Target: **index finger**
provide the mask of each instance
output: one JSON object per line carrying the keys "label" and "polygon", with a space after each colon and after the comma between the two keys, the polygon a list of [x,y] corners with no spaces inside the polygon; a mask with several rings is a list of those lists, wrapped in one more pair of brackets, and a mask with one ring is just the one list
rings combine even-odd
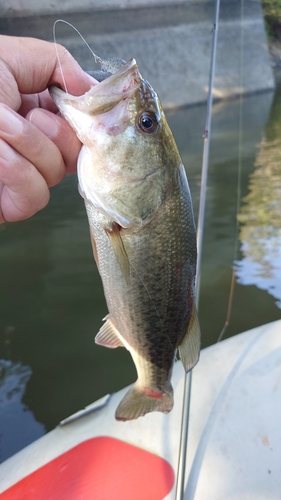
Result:
{"label": "index finger", "polygon": [[[1,56],[0,57],[0,71],[1,79],[3,83],[0,87],[0,101],[8,105],[16,111],[20,106],[21,102],[20,93],[25,94],[39,93],[45,90],[49,85],[54,84],[64,87],[64,78],[67,83],[68,91],[75,95],[83,94],[93,85],[94,81],[90,76],[86,74],[75,60],[63,46],[37,39],[21,37],[13,37],[0,35]],[[63,80],[62,72],[64,76]]]}

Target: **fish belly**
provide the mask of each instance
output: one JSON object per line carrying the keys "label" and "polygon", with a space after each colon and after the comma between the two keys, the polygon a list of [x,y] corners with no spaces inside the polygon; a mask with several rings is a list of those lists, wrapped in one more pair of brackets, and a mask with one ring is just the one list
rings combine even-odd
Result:
{"label": "fish belly", "polygon": [[135,231],[120,228],[120,234],[128,261],[129,273],[126,277],[112,246],[107,229],[112,222],[90,205],[86,205],[92,238],[94,242],[97,263],[102,280],[109,313],[108,320],[118,334],[120,342],[131,352],[138,374],[138,380],[123,400],[123,409],[117,409],[116,417],[120,420],[135,418],[150,411],[156,410],[167,412],[171,410],[173,405],[173,393],[170,380],[176,351],[187,331],[193,308],[196,259],[196,251],[195,230],[189,193],[179,192],[164,202],[153,219],[145,226]]}

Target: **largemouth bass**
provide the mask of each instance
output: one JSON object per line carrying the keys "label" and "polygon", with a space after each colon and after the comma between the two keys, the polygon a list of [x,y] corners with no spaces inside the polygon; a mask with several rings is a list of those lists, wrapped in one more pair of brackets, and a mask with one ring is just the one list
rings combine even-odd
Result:
{"label": "largemouth bass", "polygon": [[76,97],[52,86],[50,92],[61,113],[74,129],[83,145],[78,160],[79,190],[85,201],[94,255],[102,280],[109,313],[95,340],[97,344],[112,348],[124,346],[130,351],[137,370],[138,378],[118,406],[115,416],[117,420],[131,420],[152,411],[169,412],[173,406],[173,390],[171,384],[171,376],[177,348],[186,372],[198,362],[200,347],[200,329],[195,305],[196,237],[191,197],[185,171],[173,136],[165,118],[159,98],[151,86],[140,74],[137,62],[133,59],[125,63],[119,59],[104,60],[98,84],[93,86],[84,96]]}

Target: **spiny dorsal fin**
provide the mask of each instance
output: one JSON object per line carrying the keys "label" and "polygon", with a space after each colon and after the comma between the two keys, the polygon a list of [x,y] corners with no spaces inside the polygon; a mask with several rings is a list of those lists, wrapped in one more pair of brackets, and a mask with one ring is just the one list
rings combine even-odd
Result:
{"label": "spiny dorsal fin", "polygon": [[196,364],[199,360],[200,348],[200,340],[201,336],[200,331],[200,327],[197,312],[195,305],[194,304],[192,311],[191,319],[188,326],[187,331],[179,347],[178,348],[180,357],[186,372],[190,371]]}
{"label": "spiny dorsal fin", "polygon": [[117,330],[112,323],[110,319],[107,319],[103,326],[100,329],[98,333],[95,338],[95,343],[110,348],[116,348],[120,346],[124,346],[118,335]]}
{"label": "spiny dorsal fin", "polygon": [[106,227],[105,230],[106,233],[109,238],[110,242],[116,258],[120,266],[123,275],[127,283],[128,283],[130,275],[130,267],[128,258],[120,232],[120,226],[115,222],[113,222],[110,227]]}

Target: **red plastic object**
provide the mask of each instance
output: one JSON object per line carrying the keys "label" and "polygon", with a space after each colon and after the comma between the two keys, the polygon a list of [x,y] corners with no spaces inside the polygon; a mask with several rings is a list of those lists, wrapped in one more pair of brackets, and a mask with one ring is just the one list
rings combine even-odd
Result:
{"label": "red plastic object", "polygon": [[24,478],[14,485],[0,494],[0,500],[162,500],[172,489],[174,482],[174,473],[170,464],[164,459],[142,449],[111,437],[96,437],[83,442],[61,455]]}

